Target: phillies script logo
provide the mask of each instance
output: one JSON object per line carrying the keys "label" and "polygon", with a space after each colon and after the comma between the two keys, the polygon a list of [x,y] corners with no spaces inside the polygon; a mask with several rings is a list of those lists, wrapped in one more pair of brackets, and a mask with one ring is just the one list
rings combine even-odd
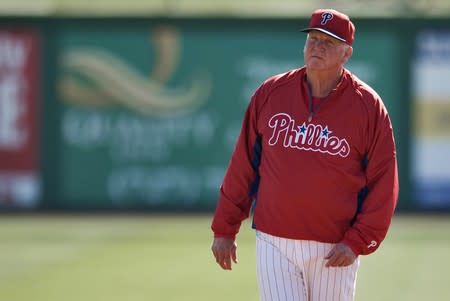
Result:
{"label": "phillies script logo", "polygon": [[274,146],[280,141],[284,147],[296,148],[296,149],[308,151],[317,151],[323,153],[327,153],[331,155],[338,155],[342,157],[347,157],[350,151],[349,145],[347,141],[331,135],[332,131],[329,130],[327,126],[323,127],[321,125],[309,124],[295,125],[295,120],[285,113],[278,113],[269,120],[269,127],[273,129],[273,133],[269,141],[269,146]]}

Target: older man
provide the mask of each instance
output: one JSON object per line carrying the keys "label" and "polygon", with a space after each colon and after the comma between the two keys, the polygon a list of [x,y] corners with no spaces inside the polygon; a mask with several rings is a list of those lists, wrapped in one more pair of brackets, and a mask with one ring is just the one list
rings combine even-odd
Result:
{"label": "older man", "polygon": [[356,273],[359,263],[358,256],[373,253],[385,237],[396,205],[398,194],[398,178],[395,145],[392,126],[385,106],[376,92],[346,69],[344,65],[352,55],[355,26],[346,14],[330,9],[320,9],[313,12],[308,28],[303,30],[307,35],[304,51],[305,66],[270,78],[259,87],[253,96],[246,112],[241,131],[220,191],[220,195],[212,224],[214,235],[212,250],[218,264],[224,269],[231,269],[232,261],[237,262],[235,239],[242,221],[247,217],[254,201],[253,226],[256,230],[257,266],[258,281],[262,300],[354,300]]}

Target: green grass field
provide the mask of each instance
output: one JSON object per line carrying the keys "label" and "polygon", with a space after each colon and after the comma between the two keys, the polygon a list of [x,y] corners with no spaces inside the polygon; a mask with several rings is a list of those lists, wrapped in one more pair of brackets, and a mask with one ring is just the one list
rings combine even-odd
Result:
{"label": "green grass field", "polygon": [[[255,272],[254,233],[250,228],[248,221],[244,224],[238,238],[238,254],[240,262],[231,272],[220,270],[210,253],[211,233],[209,229],[210,216],[157,216],[153,215],[125,216],[13,216],[2,215],[0,219],[0,301],[82,301],[189,300],[201,301],[240,300],[258,300]],[[375,300],[450,300],[449,272],[450,268],[450,216],[424,217],[396,216],[387,239],[376,253],[362,258],[358,278],[356,300],[370,301]]]}

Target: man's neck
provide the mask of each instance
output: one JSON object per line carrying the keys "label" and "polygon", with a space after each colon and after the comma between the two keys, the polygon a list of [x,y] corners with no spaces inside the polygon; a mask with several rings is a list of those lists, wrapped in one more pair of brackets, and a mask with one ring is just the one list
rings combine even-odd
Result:
{"label": "man's neck", "polygon": [[311,89],[312,97],[318,97],[322,98],[327,96],[338,84],[340,82],[343,71],[341,68],[339,71],[330,73],[331,72],[323,72],[307,71],[307,81]]}

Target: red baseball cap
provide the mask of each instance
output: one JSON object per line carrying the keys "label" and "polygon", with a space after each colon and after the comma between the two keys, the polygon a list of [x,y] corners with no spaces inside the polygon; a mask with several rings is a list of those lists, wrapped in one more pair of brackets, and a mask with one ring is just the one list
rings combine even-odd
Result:
{"label": "red baseball cap", "polygon": [[337,39],[346,43],[351,46],[354,39],[355,29],[354,25],[348,16],[342,13],[332,9],[318,9],[312,13],[308,28],[301,30],[303,32],[308,32],[312,30],[320,31]]}

